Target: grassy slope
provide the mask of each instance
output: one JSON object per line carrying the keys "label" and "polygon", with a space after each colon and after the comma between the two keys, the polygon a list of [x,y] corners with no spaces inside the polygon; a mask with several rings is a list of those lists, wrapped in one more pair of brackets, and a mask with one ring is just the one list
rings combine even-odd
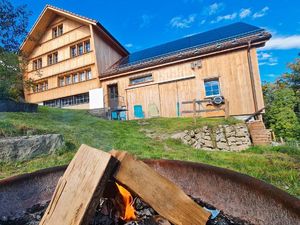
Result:
{"label": "grassy slope", "polygon": [[[39,169],[68,163],[73,156],[77,148],[83,143],[105,150],[116,149],[126,150],[137,155],[139,158],[163,158],[196,161],[218,166],[232,169],[261,179],[287,191],[292,194],[300,197],[300,177],[299,173],[300,169],[300,150],[291,149],[286,147],[260,148],[255,147],[240,153],[220,152],[217,151],[211,152],[195,150],[188,146],[182,144],[178,141],[169,139],[161,139],[160,137],[195,126],[192,119],[188,118],[164,119],[152,119],[144,121],[127,121],[123,122],[109,121],[102,120],[88,115],[85,111],[81,111],[54,109],[41,107],[37,114],[15,113],[0,113],[0,136],[6,136],[21,135],[25,133],[59,133],[63,134],[67,143],[67,147],[61,150],[55,155],[47,156],[43,156],[27,162],[12,162],[8,163],[0,162],[0,178],[21,173],[34,171]],[[201,126],[205,125],[214,126],[220,124],[236,123],[232,120],[214,119],[197,119],[197,126]],[[145,131],[155,131],[157,138],[150,138],[145,135]]]}

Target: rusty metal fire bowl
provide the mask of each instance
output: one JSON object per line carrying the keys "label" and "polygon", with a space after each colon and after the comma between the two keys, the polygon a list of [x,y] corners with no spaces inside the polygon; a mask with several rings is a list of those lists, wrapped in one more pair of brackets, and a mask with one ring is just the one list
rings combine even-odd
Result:
{"label": "rusty metal fire bowl", "polygon": [[[295,225],[300,224],[300,200],[277,188],[264,182],[243,174],[238,173],[233,171],[204,164],[179,161],[159,160],[144,160],[148,165],[178,185],[188,194],[201,199],[224,211],[224,213],[249,221],[255,224],[289,225]],[[5,216],[10,216],[15,218],[21,216],[26,209],[31,207],[35,204],[44,203],[50,200],[59,178],[63,173],[67,166],[62,166],[41,170],[30,174],[26,174],[0,180],[0,217]]]}

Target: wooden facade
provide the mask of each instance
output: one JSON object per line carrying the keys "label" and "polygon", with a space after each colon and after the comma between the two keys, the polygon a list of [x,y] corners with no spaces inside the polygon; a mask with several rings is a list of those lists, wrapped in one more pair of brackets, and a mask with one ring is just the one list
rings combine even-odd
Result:
{"label": "wooden facade", "polygon": [[[255,45],[249,46],[245,45],[205,55],[201,55],[129,71],[116,73],[109,76],[105,75],[106,71],[121,59],[129,53],[105,30],[100,27],[96,22],[53,7],[47,6],[30,34],[37,35],[36,29],[42,30],[43,35],[34,43],[27,39],[21,48],[29,54],[29,63],[27,72],[24,76],[32,79],[37,83],[47,81],[47,89],[37,93],[32,90],[26,92],[26,100],[35,103],[40,103],[51,100],[86,93],[93,89],[100,88],[104,91],[102,96],[105,108],[109,107],[109,86],[114,85],[117,89],[117,94],[121,99],[119,106],[127,109],[127,119],[135,119],[134,106],[141,106],[145,118],[160,116],[165,117],[192,116],[192,113],[183,113],[183,111],[192,110],[192,105],[185,105],[181,103],[185,101],[208,99],[205,93],[204,81],[217,79],[219,83],[220,93],[229,103],[229,114],[236,116],[249,115],[264,107],[256,50],[257,47],[263,45],[265,41]],[[63,86],[59,86],[59,78],[75,74],[85,70],[91,70],[92,77],[81,82],[76,82]],[[70,57],[70,47],[79,43],[84,43],[90,41],[90,50],[76,57]],[[197,114],[204,117],[224,116],[224,110],[209,112],[202,112]],[[53,52],[58,52],[58,62],[52,65],[47,65],[47,56]],[[63,23],[63,35],[53,38],[52,34],[53,28]],[[139,84],[132,84],[130,80],[151,74],[151,79]],[[32,69],[34,60],[42,58],[43,67],[37,71]],[[210,103],[203,103],[200,109],[215,109],[220,107]],[[71,108],[89,108],[89,104],[85,103]],[[200,66],[192,67],[194,62],[198,62]]]}
{"label": "wooden facade", "polygon": [[[100,78],[105,94],[107,91],[107,86],[114,83],[118,84],[119,94],[125,97],[127,103],[129,120],[134,118],[133,109],[133,105],[142,105],[145,113],[145,117],[152,117],[149,114],[149,106],[155,105],[160,113],[158,114],[164,117],[189,116],[192,114],[181,114],[181,111],[188,110],[192,110],[191,105],[182,105],[182,101],[189,101],[195,99],[205,99],[204,85],[204,81],[214,78],[218,78],[220,83],[220,88],[222,96],[229,101],[230,107],[230,115],[247,115],[252,114],[255,110],[253,99],[249,68],[246,48],[238,50],[202,58],[200,59],[202,66],[196,69],[191,69],[191,61],[184,62],[144,71],[140,73],[134,73],[114,78]],[[256,93],[258,101],[258,108],[263,108],[264,106],[258,66],[256,55],[256,49],[252,47],[251,52],[255,81]],[[130,78],[151,73],[154,81],[143,84],[132,86],[129,84]],[[213,116],[224,116],[224,111],[220,110],[215,112],[200,113],[199,115],[204,117]],[[202,106],[207,109],[215,107],[211,104],[207,103]],[[179,102],[179,107],[176,106]]]}
{"label": "wooden facade", "polygon": [[[25,97],[28,102],[44,104],[44,102],[76,95],[86,93],[93,89],[100,88],[100,82],[98,78],[101,71],[104,71],[109,65],[114,63],[128,53],[123,49],[111,40],[109,38],[109,34],[107,34],[93,21],[56,8],[51,6],[47,6],[40,16],[27,39],[24,42],[21,49],[28,59],[28,66],[24,75],[26,79],[32,79],[37,85],[45,82],[47,85],[38,90],[31,89],[25,91]],[[74,57],[71,56],[71,47],[83,43],[83,49],[86,42],[90,43],[89,51],[85,51],[81,54]],[[78,77],[78,82],[73,82],[72,80],[75,74],[79,76],[82,71],[91,71],[91,77],[80,80]],[[49,66],[48,56],[53,53],[57,53],[58,57],[58,61]],[[53,37],[53,29],[61,25],[63,28],[63,33],[57,37]],[[88,109],[90,104],[85,104],[66,106],[70,108]],[[70,77],[71,83],[62,85],[59,84],[59,79],[63,77]],[[37,69],[34,68],[34,61],[41,59],[42,67]]]}

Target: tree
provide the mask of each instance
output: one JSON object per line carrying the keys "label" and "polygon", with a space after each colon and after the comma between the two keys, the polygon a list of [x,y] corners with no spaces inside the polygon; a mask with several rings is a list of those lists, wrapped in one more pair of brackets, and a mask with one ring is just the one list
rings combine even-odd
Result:
{"label": "tree", "polygon": [[1,35],[0,38],[0,45],[5,51],[12,52],[17,52],[21,42],[23,41],[28,31],[26,31],[30,14],[28,10],[26,5],[23,5],[15,7],[7,0],[0,0],[0,31]]}
{"label": "tree", "polygon": [[27,33],[26,29],[28,25],[28,18],[30,14],[27,9],[27,5],[23,5],[15,7],[7,0],[0,0],[0,66],[0,98],[13,98],[17,100],[22,99],[23,95],[23,87],[29,85],[30,81],[25,84],[23,82],[23,69],[26,62],[25,58],[20,55],[18,51],[21,42],[25,37]]}
{"label": "tree", "polygon": [[265,117],[266,125],[272,129],[276,134],[278,136],[288,140],[296,139],[300,137],[300,126],[299,121],[294,110],[297,99],[295,93],[292,89],[288,88],[276,89],[272,89],[272,86],[268,86],[268,93],[266,96],[266,88],[265,91],[265,97],[267,97],[267,104]]}

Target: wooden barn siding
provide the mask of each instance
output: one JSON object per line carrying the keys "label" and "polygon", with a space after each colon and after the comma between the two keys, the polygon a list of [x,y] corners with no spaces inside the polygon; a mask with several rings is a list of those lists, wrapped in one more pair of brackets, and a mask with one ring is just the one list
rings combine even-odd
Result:
{"label": "wooden barn siding", "polygon": [[94,42],[95,50],[96,63],[98,68],[99,74],[100,74],[106,70],[111,66],[117,62],[122,56],[107,42],[109,41],[104,40],[101,34],[94,28],[92,28],[93,38]]}
{"label": "wooden barn siding", "polygon": [[[190,62],[169,66],[147,71],[142,73],[130,75],[101,82],[105,94],[107,91],[107,84],[118,83],[119,95],[125,97],[129,111],[128,114],[129,119],[134,119],[133,105],[142,105],[146,117],[148,117],[148,108],[149,102],[157,104],[160,111],[160,116],[173,117],[177,117],[176,106],[177,101],[181,102],[186,100],[199,99],[204,99],[205,95],[204,80],[210,78],[219,77],[220,84],[222,95],[229,100],[230,108],[230,115],[246,115],[254,112],[254,107],[246,49],[208,57],[202,59],[202,68],[193,70],[190,66]],[[139,87],[131,89],[127,89],[129,86],[129,78],[139,75],[149,73],[153,74],[154,83],[193,75],[197,76],[194,79],[184,80],[169,83],[159,84],[155,84],[151,86]],[[252,48],[251,53],[255,78],[257,96],[260,109],[263,105],[263,101],[256,55],[256,50]],[[201,116],[224,116],[224,111],[201,113]],[[180,111],[185,110],[191,110],[191,105],[180,105]],[[207,106],[204,103],[202,107],[213,108],[212,106]],[[192,116],[192,114],[186,114],[182,116]]]}

